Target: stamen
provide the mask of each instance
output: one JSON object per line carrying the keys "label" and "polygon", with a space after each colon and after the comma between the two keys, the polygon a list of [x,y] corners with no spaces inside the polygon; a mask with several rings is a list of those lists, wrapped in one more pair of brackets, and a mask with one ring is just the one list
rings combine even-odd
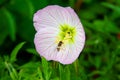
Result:
{"label": "stamen", "polygon": [[70,34],[70,32],[66,32],[69,34]]}

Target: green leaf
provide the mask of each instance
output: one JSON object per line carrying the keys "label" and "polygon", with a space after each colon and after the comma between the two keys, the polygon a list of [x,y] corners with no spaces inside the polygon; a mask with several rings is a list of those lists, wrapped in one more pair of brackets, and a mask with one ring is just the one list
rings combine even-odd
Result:
{"label": "green leaf", "polygon": [[4,0],[0,0],[0,5],[4,3]]}
{"label": "green leaf", "polygon": [[50,70],[50,67],[46,59],[42,57],[42,65],[43,71],[45,78],[45,80],[50,80],[50,77],[52,72],[48,70]]}
{"label": "green leaf", "polygon": [[[110,3],[102,2],[102,5],[113,10],[110,14],[111,14],[110,17],[110,18],[114,20],[115,19],[119,18],[120,14],[120,6],[119,5],[115,5]],[[118,1],[114,1],[117,3],[118,3]],[[120,4],[120,1],[119,2]]]}
{"label": "green leaf", "polygon": [[120,13],[120,6],[116,6],[112,4],[104,2],[102,2],[102,5],[106,7],[116,11]]}
{"label": "green leaf", "polygon": [[71,80],[70,77],[70,70],[68,65],[65,69],[65,73],[63,74],[67,73],[66,76],[66,80]]}
{"label": "green leaf", "polygon": [[40,55],[36,52],[36,50],[32,48],[28,48],[26,51],[32,54],[34,54],[38,56]]}
{"label": "green leaf", "polygon": [[53,80],[59,80],[59,77],[54,77],[56,78],[52,79]]}
{"label": "green leaf", "polygon": [[18,76],[17,72],[13,66],[12,65],[12,64],[5,62],[6,68],[8,69],[10,76],[12,79],[13,80],[18,80]]}
{"label": "green leaf", "polygon": [[85,10],[88,10],[96,14],[97,15],[101,15],[99,14],[104,15],[107,11],[107,9],[103,6],[100,5],[102,4],[92,4],[91,7],[90,7],[87,9]]}
{"label": "green leaf", "polygon": [[[14,19],[12,15],[7,9],[3,8],[2,10],[4,11],[2,11],[4,15],[3,21],[5,18],[6,23],[9,25],[5,26],[3,27],[7,27],[10,37],[14,42],[16,38],[16,25]],[[3,30],[3,29],[2,28],[2,30]]]}
{"label": "green leaf", "polygon": [[80,18],[89,20],[97,18],[96,17],[96,16],[95,12],[93,12],[90,10],[81,10],[79,13]]}
{"label": "green leaf", "polygon": [[20,36],[21,37],[25,40],[29,42],[33,42],[34,36],[35,35],[35,31],[33,25],[33,21],[29,19],[24,19],[26,18],[22,19],[21,23],[18,23],[21,25],[18,25],[17,29],[18,27],[18,33]]}
{"label": "green leaf", "polygon": [[59,70],[60,80],[62,80],[63,68],[61,64],[59,64]]}
{"label": "green leaf", "polygon": [[105,72],[104,71],[94,70],[96,71],[92,71],[88,76],[92,76],[96,74],[105,75]]}
{"label": "green leaf", "polygon": [[48,68],[48,64],[47,60],[43,57],[42,58],[42,66],[44,69],[44,73],[47,74]]}
{"label": "green leaf", "polygon": [[[35,69],[39,67],[40,66],[40,62],[31,62],[33,61],[29,62],[19,67],[19,69]],[[33,65],[34,65],[34,66],[33,67]]]}
{"label": "green leaf", "polygon": [[83,0],[84,3],[88,3],[88,4],[92,3],[92,0]]}
{"label": "green leaf", "polygon": [[75,0],[69,0],[69,5],[73,8],[74,8],[75,2]]}
{"label": "green leaf", "polygon": [[37,1],[32,0],[30,1],[33,3],[33,7],[34,6],[36,11],[35,12],[38,10],[43,8],[47,6],[48,4],[48,0],[35,0]]}
{"label": "green leaf", "polygon": [[0,9],[0,19],[1,17],[0,22],[0,44],[1,46],[8,34],[8,27],[7,29],[8,25],[7,23],[6,25],[6,20],[8,23],[8,18],[7,20],[6,16],[4,12],[4,9]]}
{"label": "green leaf", "polygon": [[70,71],[69,66],[64,66],[60,64],[59,65],[59,70],[60,76],[60,80],[70,80]]}
{"label": "green leaf", "polygon": [[68,3],[69,4],[67,0],[48,0],[49,5],[52,5],[50,4],[55,5],[66,6],[67,5],[68,7]]}
{"label": "green leaf", "polygon": [[39,75],[40,75],[38,72],[38,68],[40,68],[40,62],[39,61],[37,62],[29,61],[31,62],[26,63],[19,67],[17,68],[20,70],[18,74],[19,76],[19,80],[24,80],[22,79],[27,80],[40,80],[39,77],[40,79]]}
{"label": "green leaf", "polygon": [[26,42],[22,42],[20,43],[15,47],[11,53],[10,58],[10,62],[15,62],[16,61],[16,57],[18,52],[22,47],[25,43]]}
{"label": "green leaf", "polygon": [[43,76],[42,72],[40,68],[38,68],[38,73],[41,80],[43,80]]}
{"label": "green leaf", "polygon": [[95,28],[94,26],[94,29],[100,32],[107,33],[118,33],[119,31],[119,29],[114,22],[111,21],[105,16],[104,20],[95,20],[93,24],[94,24]]}
{"label": "green leaf", "polygon": [[[18,13],[24,17],[26,17],[32,19],[33,13],[34,11],[34,7],[31,1],[29,0],[12,0],[10,5],[7,7],[13,11]],[[10,7],[9,8],[9,6],[10,6]]]}
{"label": "green leaf", "polygon": [[120,17],[120,13],[119,13],[116,11],[115,11],[111,13],[110,18],[110,19],[115,20],[119,18]]}
{"label": "green leaf", "polygon": [[105,15],[104,22],[106,23],[103,23],[107,25],[106,26],[105,28],[107,32],[116,33],[120,32],[120,30],[116,24],[115,23],[115,22],[108,20],[110,19],[106,16]]}
{"label": "green leaf", "polygon": [[98,69],[100,68],[102,61],[101,63],[101,58],[98,56],[96,56],[93,60],[90,56],[91,60],[91,63],[95,65],[94,66]]}

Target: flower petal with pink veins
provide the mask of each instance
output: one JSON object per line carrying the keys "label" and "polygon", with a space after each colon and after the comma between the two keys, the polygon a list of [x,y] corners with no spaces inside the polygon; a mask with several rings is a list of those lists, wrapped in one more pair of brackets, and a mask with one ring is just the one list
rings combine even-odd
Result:
{"label": "flower petal with pink veins", "polygon": [[34,26],[37,32],[34,39],[35,47],[37,51],[40,55],[44,57],[48,60],[52,60],[57,61],[63,64],[70,64],[74,62],[79,56],[84,46],[85,42],[85,33],[82,25],[79,19],[79,18],[73,9],[69,7],[63,7],[55,5],[50,5],[52,6],[48,6],[40,10],[35,13],[33,18]]}

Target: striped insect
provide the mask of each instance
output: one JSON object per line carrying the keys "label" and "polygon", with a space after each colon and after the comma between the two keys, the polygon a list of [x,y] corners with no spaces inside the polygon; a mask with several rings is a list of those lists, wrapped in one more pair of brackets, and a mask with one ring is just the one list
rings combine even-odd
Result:
{"label": "striped insect", "polygon": [[60,49],[63,44],[62,40],[61,42],[60,40],[57,47],[57,51],[60,51]]}

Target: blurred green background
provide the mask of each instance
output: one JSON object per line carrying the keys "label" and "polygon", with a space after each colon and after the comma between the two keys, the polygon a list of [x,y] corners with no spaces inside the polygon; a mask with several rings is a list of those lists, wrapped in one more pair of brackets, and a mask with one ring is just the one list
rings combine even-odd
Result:
{"label": "blurred green background", "polygon": [[[0,80],[120,80],[120,0],[0,0]],[[80,18],[81,21],[84,27],[86,35],[86,41],[85,46],[82,52],[79,57],[73,64],[67,65],[63,65],[56,62],[50,61],[49,62],[39,56],[34,47],[33,38],[34,40],[35,30],[33,26],[33,15],[36,11],[45,7],[49,5],[59,5],[64,7],[71,6],[76,12]]]}

